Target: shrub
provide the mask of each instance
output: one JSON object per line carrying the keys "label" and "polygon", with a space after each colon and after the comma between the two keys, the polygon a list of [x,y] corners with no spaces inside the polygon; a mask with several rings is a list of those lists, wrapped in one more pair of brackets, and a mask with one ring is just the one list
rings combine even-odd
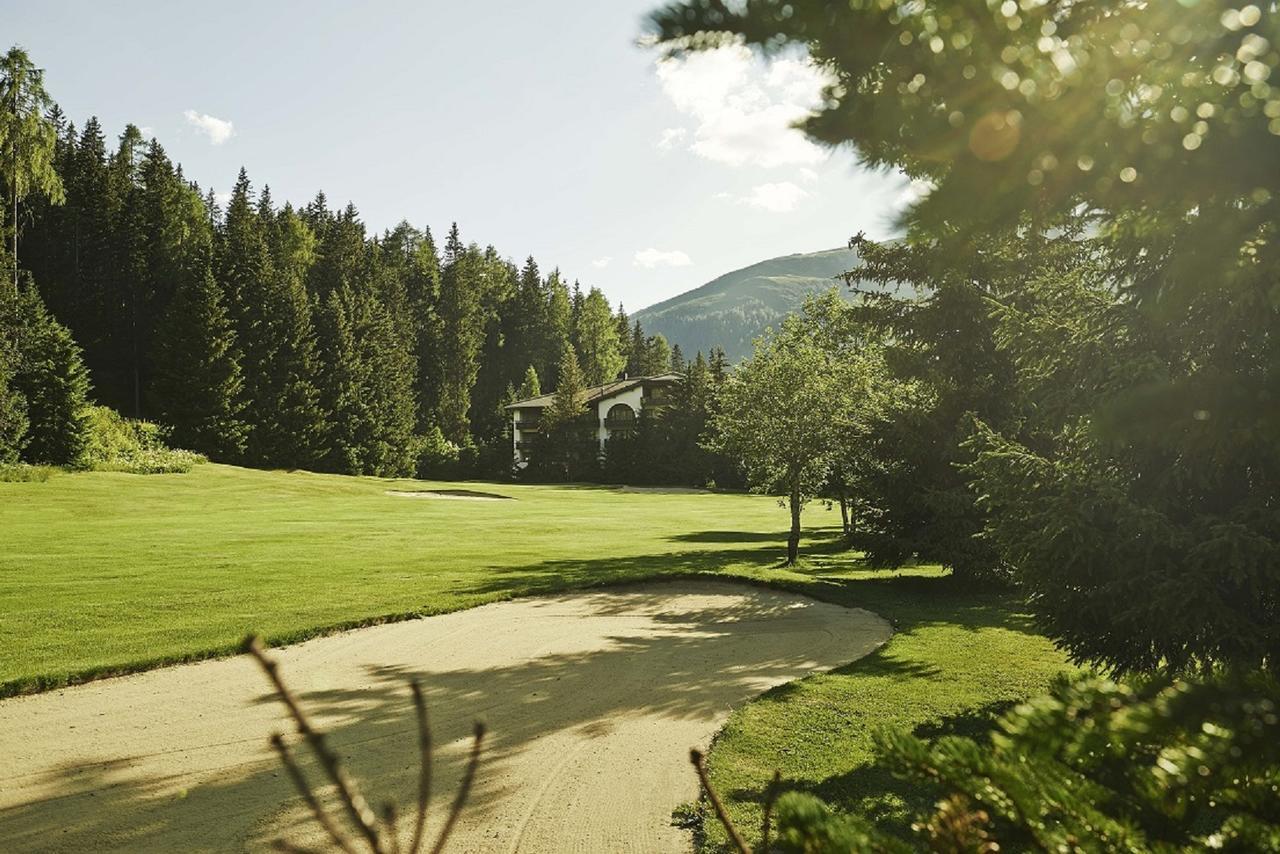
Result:
{"label": "shrub", "polygon": [[80,460],[81,467],[96,471],[110,471],[140,474],[183,473],[190,471],[193,466],[207,461],[204,456],[190,451],[169,448],[165,443],[165,430],[160,426],[150,422],[127,419],[108,407],[92,406],[87,408],[88,435],[85,448]]}
{"label": "shrub", "polygon": [[1161,679],[1130,685],[1088,676],[1061,682],[1048,694],[1016,707],[1000,719],[993,733],[983,740],[949,735],[930,742],[905,732],[883,733],[877,739],[882,762],[896,774],[939,794],[935,810],[913,823],[917,844],[910,847],[859,817],[840,813],[808,794],[790,793],[777,800],[774,850],[792,852],[933,850],[938,851],[1115,851],[1280,850],[1280,683],[1266,673],[1240,677],[1216,676],[1194,681]]}
{"label": "shrub", "polygon": [[34,465],[22,463],[0,464],[0,482],[45,482],[59,470],[55,467],[44,465]]}

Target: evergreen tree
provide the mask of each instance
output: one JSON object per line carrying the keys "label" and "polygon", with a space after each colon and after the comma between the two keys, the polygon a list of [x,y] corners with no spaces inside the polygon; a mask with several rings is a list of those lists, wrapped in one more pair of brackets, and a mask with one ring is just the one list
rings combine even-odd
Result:
{"label": "evergreen tree", "polygon": [[470,438],[470,421],[471,393],[479,368],[479,358],[485,332],[482,310],[482,275],[484,271],[484,258],[475,246],[463,247],[455,222],[451,228],[446,243],[438,309],[441,324],[438,421],[445,438],[459,444],[466,444]]}
{"label": "evergreen tree", "polygon": [[0,146],[3,150],[9,247],[12,264],[12,292],[16,295],[18,290],[19,238],[19,210],[21,204],[32,192],[60,204],[64,195],[63,182],[53,166],[57,140],[57,128],[47,115],[54,103],[43,86],[43,71],[36,67],[24,50],[14,45],[0,61]]}
{"label": "evergreen tree", "polygon": [[644,369],[647,362],[647,342],[639,320],[636,320],[633,325],[628,346],[628,359],[626,369],[629,376],[635,377],[644,376]]}
{"label": "evergreen tree", "polygon": [[646,339],[644,347],[644,355],[640,363],[639,376],[655,376],[670,372],[671,352],[666,338],[660,333]]}
{"label": "evergreen tree", "polygon": [[533,365],[530,365],[527,369],[521,385],[518,391],[518,395],[517,399],[524,400],[542,395],[538,374]]}
{"label": "evergreen tree", "polygon": [[362,396],[363,368],[348,307],[350,296],[345,285],[329,291],[318,313],[324,368],[320,390],[323,409],[327,413],[329,427],[322,466],[327,470],[339,473],[357,474],[365,472],[364,441],[368,419],[367,408]]}
{"label": "evergreen tree", "polygon": [[535,476],[558,481],[585,479],[596,472],[598,460],[598,447],[595,432],[595,420],[585,409],[586,386],[577,355],[570,346],[566,346],[558,364],[560,380],[551,403],[544,412],[542,426],[533,443],[528,471]]}
{"label": "evergreen tree", "polygon": [[181,284],[160,324],[156,350],[157,369],[154,392],[159,416],[172,430],[173,441],[179,447],[204,453],[216,460],[236,461],[244,454],[248,427],[242,417],[242,375],[231,322],[211,270],[206,267],[202,275],[192,276]]}
{"label": "evergreen tree", "polygon": [[559,384],[559,361],[566,346],[571,346],[572,308],[570,295],[567,287],[561,278],[558,270],[554,270],[546,282],[546,321],[542,351],[546,366],[546,373],[539,374],[548,380],[553,387]]}
{"label": "evergreen tree", "polygon": [[16,372],[16,355],[6,344],[7,340],[0,340],[0,465],[11,464],[18,461],[25,446],[28,426],[26,399],[15,386]]}
{"label": "evergreen tree", "polygon": [[625,366],[625,361],[620,353],[616,321],[602,292],[593,287],[583,300],[578,316],[578,328],[579,350],[585,382],[590,386],[601,385],[615,379]]}
{"label": "evergreen tree", "polygon": [[[7,290],[7,285],[0,297],[0,464],[12,464],[18,461],[27,441],[28,420],[26,399],[16,386],[18,368],[17,331],[18,327],[17,300]],[[7,256],[6,250],[0,249],[0,275],[6,283],[10,280],[8,266],[13,262]]]}
{"label": "evergreen tree", "polygon": [[266,361],[254,367],[261,379],[256,383],[258,406],[264,408],[255,425],[248,448],[249,456],[261,464],[291,468],[307,468],[317,465],[324,456],[327,427],[316,382],[320,366],[310,301],[305,288],[305,277],[315,257],[315,236],[301,218],[288,206],[277,214],[271,211],[266,189],[258,215],[268,238],[271,262],[262,291],[257,349],[265,355]]}
{"label": "evergreen tree", "polygon": [[673,373],[684,373],[686,366],[686,361],[679,344],[672,346],[670,354],[670,365],[669,370]]}
{"label": "evergreen tree", "polygon": [[[86,444],[86,411],[88,404],[89,378],[78,348],[67,329],[50,316],[33,284],[20,287],[16,309],[17,335],[17,362],[13,385],[26,399],[28,428],[23,457],[27,462],[58,465],[75,465],[79,463]],[[12,327],[6,334],[13,335]]]}
{"label": "evergreen tree", "polygon": [[623,361],[623,369],[630,377],[632,340],[631,337],[631,321],[624,308],[620,301],[615,317],[616,333],[620,355]]}

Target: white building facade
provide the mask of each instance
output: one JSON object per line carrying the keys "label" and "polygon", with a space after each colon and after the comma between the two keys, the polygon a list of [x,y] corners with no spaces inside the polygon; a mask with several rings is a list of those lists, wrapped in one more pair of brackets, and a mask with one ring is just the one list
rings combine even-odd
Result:
{"label": "white building facade", "polygon": [[[584,409],[595,415],[597,439],[602,450],[612,436],[634,430],[638,425],[641,412],[648,408],[664,406],[669,400],[672,388],[681,379],[676,373],[656,376],[624,379],[585,390]],[[527,465],[530,444],[541,430],[543,414],[554,398],[553,393],[515,402],[506,407],[512,418],[512,448],[515,465],[522,468]]]}

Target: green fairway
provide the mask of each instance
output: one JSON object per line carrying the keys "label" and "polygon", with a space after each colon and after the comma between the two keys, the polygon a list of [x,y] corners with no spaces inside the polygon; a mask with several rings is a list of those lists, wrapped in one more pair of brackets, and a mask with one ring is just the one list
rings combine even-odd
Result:
{"label": "green fairway", "polygon": [[[901,781],[875,763],[872,736],[882,728],[899,728],[922,735],[973,734],[989,728],[994,717],[1016,702],[1044,692],[1055,675],[1071,669],[1065,655],[1035,631],[1012,593],[973,591],[931,566],[888,573],[864,571],[852,554],[813,557],[799,572],[779,571],[771,574],[775,582],[826,600],[871,610],[894,622],[894,636],[878,652],[836,670],[779,687],[734,712],[709,753],[710,776],[740,828],[757,840],[761,817],[761,796],[775,769],[782,772],[786,790],[808,792],[841,809],[862,814],[908,838],[911,814],[929,807],[941,794]],[[703,817],[709,849],[726,839],[713,814]]]}
{"label": "green fairway", "polygon": [[[438,613],[524,593],[672,573],[767,567],[782,553],[786,514],[773,499],[750,495],[633,493],[601,487],[447,484],[252,470],[205,464],[187,474],[142,476],[113,473],[58,474],[45,483],[0,483],[0,694],[56,685],[73,679],[231,651],[251,629],[276,642],[304,637],[317,631],[406,615]],[[495,492],[515,498],[508,501],[438,500],[389,496],[387,491],[452,487]],[[809,523],[834,522],[833,515],[815,505],[807,514]]]}

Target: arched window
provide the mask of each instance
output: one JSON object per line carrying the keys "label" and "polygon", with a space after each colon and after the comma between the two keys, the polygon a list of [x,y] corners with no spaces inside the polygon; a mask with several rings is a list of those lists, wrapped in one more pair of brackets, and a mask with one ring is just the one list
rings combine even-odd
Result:
{"label": "arched window", "polygon": [[619,403],[612,406],[608,411],[605,418],[605,427],[610,430],[626,430],[635,427],[636,413],[628,404]]}

